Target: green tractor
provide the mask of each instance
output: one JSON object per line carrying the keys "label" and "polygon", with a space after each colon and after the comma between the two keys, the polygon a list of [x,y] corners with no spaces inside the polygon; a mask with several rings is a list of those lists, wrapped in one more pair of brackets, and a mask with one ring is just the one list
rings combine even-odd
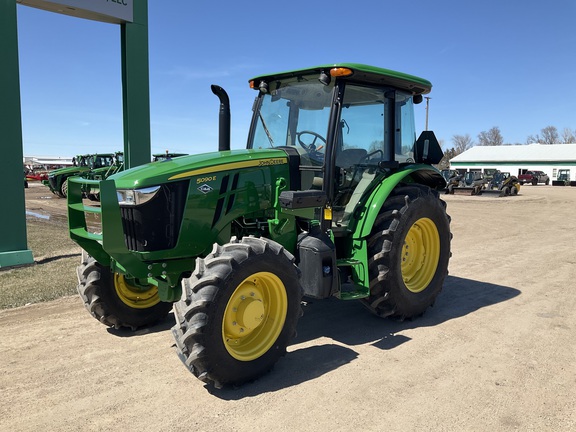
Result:
{"label": "green tractor", "polygon": [[89,160],[91,155],[87,154],[85,155],[79,155],[73,158],[73,166],[58,169],[48,172],[48,179],[41,182],[45,185],[48,186],[52,193],[60,197],[65,198],[67,197],[68,189],[68,179],[71,177],[81,175],[91,170]]}
{"label": "green tractor", "polygon": [[[116,173],[123,170],[124,164],[123,152],[114,152],[116,153],[96,154],[89,157],[89,164],[92,168],[91,170],[83,174],[82,177],[93,180],[103,180]],[[87,184],[83,190],[84,195],[93,201],[99,201],[99,190],[96,188]]]}
{"label": "green tractor", "polygon": [[[446,186],[441,173],[430,165],[441,161],[443,154],[432,131],[423,132],[416,140],[414,108],[432,88],[430,81],[399,72],[358,64],[335,64],[260,76],[250,80],[250,87],[257,92],[246,150],[230,150],[230,113],[227,93],[217,85],[211,88],[220,100],[219,151],[176,158],[129,169],[98,182],[79,178],[72,179],[68,200],[70,235],[84,250],[78,272],[80,295],[92,316],[107,326],[136,328],[165,319],[173,304],[176,323],[172,330],[179,356],[192,373],[201,380],[215,386],[243,384],[265,374],[286,351],[302,313],[301,298],[360,300],[375,315],[403,320],[421,316],[434,302],[443,287],[450,255],[450,219],[437,191]],[[82,182],[99,187],[100,207],[82,205]],[[87,213],[101,213],[101,227],[89,227]]]}
{"label": "green tractor", "polygon": [[[61,197],[66,198],[68,194],[68,178],[75,176],[80,176],[92,179],[102,179],[122,169],[123,166],[122,153],[106,153],[79,155],[73,158],[73,166],[59,169],[52,171],[48,174],[48,180],[42,181],[53,193]],[[96,200],[97,195],[97,191],[90,192],[90,188],[84,187],[85,196],[89,196]]]}

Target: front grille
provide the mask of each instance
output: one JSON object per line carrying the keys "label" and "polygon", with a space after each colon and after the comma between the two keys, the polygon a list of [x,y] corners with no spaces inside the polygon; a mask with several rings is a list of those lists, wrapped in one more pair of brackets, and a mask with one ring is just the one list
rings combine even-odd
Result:
{"label": "front grille", "polygon": [[171,183],[164,184],[155,196],[149,201],[142,205],[121,207],[122,222],[126,247],[131,251],[148,252],[174,248],[178,240],[188,188],[188,180]]}

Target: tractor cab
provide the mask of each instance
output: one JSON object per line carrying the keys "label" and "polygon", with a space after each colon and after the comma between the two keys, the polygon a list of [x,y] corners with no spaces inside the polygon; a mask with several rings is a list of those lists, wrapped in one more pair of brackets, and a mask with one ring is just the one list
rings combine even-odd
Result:
{"label": "tractor cab", "polygon": [[[414,104],[422,101],[422,93],[428,92],[431,84],[423,79],[386,71],[388,75],[385,79],[381,69],[353,64],[342,64],[259,77],[251,80],[251,87],[260,91],[254,106],[254,114],[247,145],[249,149],[277,148],[285,150],[299,175],[291,176],[290,189],[303,191],[316,190],[324,193],[329,211],[323,215],[333,223],[325,225],[336,233],[350,230],[355,223],[352,215],[365,194],[379,185],[382,179],[401,167],[419,162],[438,163],[443,155],[432,132],[426,132],[420,144],[420,155],[418,152],[414,116]],[[436,180],[439,184],[442,180],[439,175]]]}

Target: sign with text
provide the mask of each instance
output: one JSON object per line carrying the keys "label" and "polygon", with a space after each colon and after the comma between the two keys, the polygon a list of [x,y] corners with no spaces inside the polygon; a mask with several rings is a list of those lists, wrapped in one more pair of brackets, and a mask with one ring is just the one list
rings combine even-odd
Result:
{"label": "sign with text", "polygon": [[133,22],[133,0],[52,0],[48,1],[38,0],[17,0],[17,3],[28,6],[77,17],[113,23]]}

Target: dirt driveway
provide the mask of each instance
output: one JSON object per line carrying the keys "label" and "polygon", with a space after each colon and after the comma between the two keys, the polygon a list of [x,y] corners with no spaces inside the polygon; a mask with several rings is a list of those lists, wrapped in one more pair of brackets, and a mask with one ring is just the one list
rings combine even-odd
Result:
{"label": "dirt driveway", "polygon": [[358,302],[309,301],[298,327],[300,335],[271,373],[251,384],[232,390],[209,390],[185,369],[174,352],[170,321],[132,336],[105,328],[88,315],[77,297],[0,312],[0,430],[5,431],[337,431],[565,431],[576,430],[576,248],[576,188],[525,186],[519,196],[510,198],[446,196],[454,234],[449,275],[436,305],[417,321],[400,323],[373,317]]}

